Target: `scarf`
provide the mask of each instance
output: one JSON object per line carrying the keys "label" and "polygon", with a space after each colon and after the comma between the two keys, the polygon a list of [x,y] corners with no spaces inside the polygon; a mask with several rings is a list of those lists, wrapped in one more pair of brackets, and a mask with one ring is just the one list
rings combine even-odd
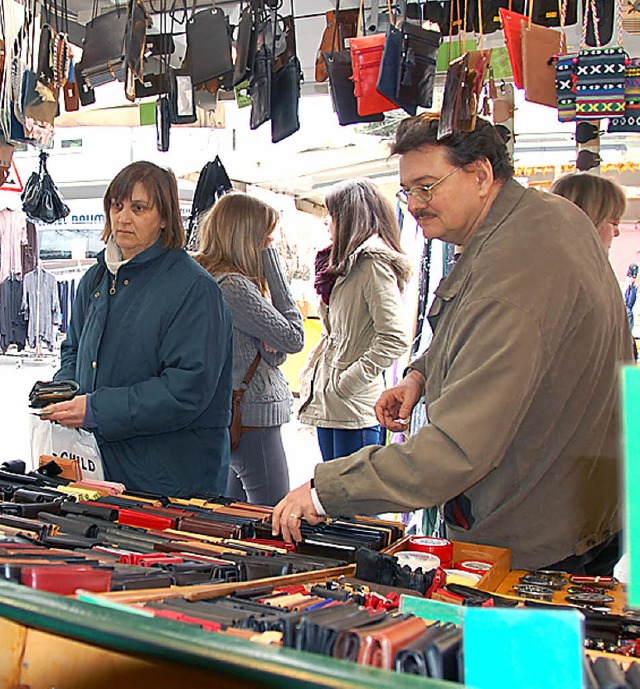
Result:
{"label": "scarf", "polygon": [[314,263],[315,276],[314,281],[314,287],[316,291],[320,296],[323,302],[328,305],[331,292],[338,276],[328,270],[328,266],[332,247],[329,246],[317,252]]}

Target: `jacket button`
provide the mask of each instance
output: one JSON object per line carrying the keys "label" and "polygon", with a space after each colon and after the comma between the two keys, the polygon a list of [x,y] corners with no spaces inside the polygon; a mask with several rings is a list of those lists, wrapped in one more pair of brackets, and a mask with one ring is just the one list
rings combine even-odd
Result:
{"label": "jacket button", "polygon": [[596,540],[592,538],[591,538],[587,540],[586,545],[590,548],[595,546],[596,544]]}
{"label": "jacket button", "polygon": [[127,279],[124,280],[124,285],[128,285],[129,284],[129,280]]}
{"label": "jacket button", "polygon": [[97,367],[97,362],[95,361],[92,362],[92,366],[95,370]]}
{"label": "jacket button", "polygon": [[99,298],[100,294],[100,292],[96,292],[94,296],[95,298]]}

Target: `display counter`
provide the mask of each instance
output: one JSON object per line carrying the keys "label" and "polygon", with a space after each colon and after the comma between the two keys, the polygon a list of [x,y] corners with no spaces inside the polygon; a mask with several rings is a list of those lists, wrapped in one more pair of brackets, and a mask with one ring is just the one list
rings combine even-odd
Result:
{"label": "display counter", "polygon": [[[388,672],[361,666],[345,661],[253,642],[204,631],[192,626],[169,620],[143,617],[137,614],[117,609],[112,609],[53,594],[49,594],[0,580],[0,634],[5,648],[0,657],[0,688],[24,686],[33,689],[71,689],[111,687],[143,689],[161,687],[168,689],[189,686],[243,689],[258,687],[332,687],[344,689],[389,689],[390,680]],[[462,685],[394,673],[393,686],[399,689],[444,689]]]}

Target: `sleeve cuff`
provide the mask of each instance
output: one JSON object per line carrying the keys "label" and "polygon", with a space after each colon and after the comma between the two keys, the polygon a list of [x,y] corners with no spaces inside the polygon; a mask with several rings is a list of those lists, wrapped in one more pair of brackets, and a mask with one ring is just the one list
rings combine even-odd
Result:
{"label": "sleeve cuff", "polygon": [[86,394],[86,406],[85,415],[82,426],[86,430],[92,430],[97,428],[97,422],[96,418],[95,413],[92,406],[92,394]]}
{"label": "sleeve cuff", "polygon": [[319,516],[327,516],[327,514],[323,507],[318,495],[316,488],[312,486],[311,491],[311,496],[315,510]]}

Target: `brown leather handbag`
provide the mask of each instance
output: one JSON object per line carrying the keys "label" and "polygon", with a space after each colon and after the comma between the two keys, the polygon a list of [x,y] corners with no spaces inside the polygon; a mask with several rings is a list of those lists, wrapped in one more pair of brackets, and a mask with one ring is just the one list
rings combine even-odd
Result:
{"label": "brown leather handbag", "polygon": [[258,367],[261,357],[260,351],[256,355],[243,379],[239,388],[232,391],[232,416],[229,428],[230,442],[231,451],[233,452],[239,447],[242,430],[241,403],[245,392]]}
{"label": "brown leather handbag", "polygon": [[357,35],[357,30],[359,11],[358,9],[339,10],[339,1],[336,10],[330,10],[326,12],[326,26],[323,33],[317,54],[315,64],[315,82],[322,82],[327,81],[328,75],[325,61],[322,54],[332,51],[345,49],[345,39],[349,39]]}

